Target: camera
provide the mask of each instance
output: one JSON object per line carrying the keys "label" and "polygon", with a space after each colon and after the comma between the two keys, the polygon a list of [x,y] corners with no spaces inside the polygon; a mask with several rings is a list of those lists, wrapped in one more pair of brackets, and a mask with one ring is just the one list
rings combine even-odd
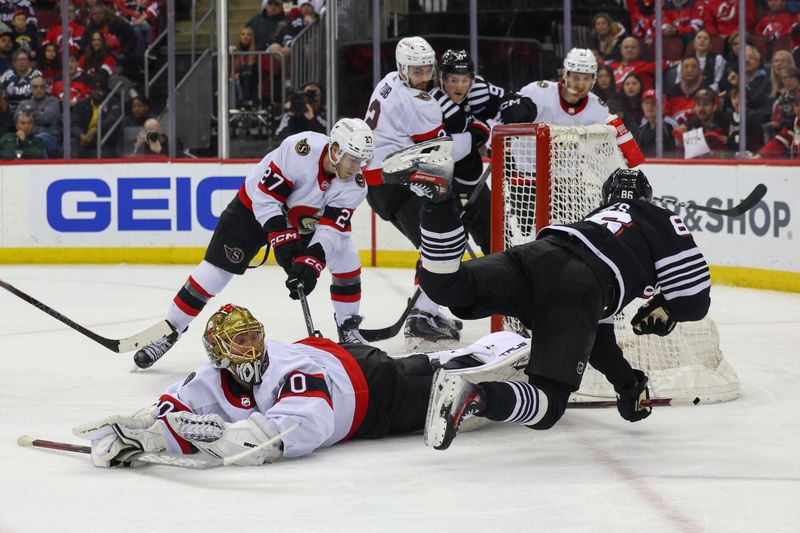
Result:
{"label": "camera", "polygon": [[296,115],[302,115],[305,111],[306,99],[305,94],[301,93],[294,93],[290,98],[289,113]]}
{"label": "camera", "polygon": [[155,131],[151,131],[146,133],[146,138],[149,143],[154,143],[160,141],[160,134]]}

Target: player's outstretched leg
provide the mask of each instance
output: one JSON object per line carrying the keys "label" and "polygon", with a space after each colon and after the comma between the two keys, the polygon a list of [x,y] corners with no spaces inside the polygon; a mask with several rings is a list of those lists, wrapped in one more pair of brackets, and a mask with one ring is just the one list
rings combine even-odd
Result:
{"label": "player's outstretched leg", "polygon": [[482,414],[486,407],[485,395],[479,385],[471,383],[459,375],[439,369],[434,377],[428,409],[424,434],[424,440],[427,446],[440,450],[447,449],[457,434],[461,423],[473,416]]}

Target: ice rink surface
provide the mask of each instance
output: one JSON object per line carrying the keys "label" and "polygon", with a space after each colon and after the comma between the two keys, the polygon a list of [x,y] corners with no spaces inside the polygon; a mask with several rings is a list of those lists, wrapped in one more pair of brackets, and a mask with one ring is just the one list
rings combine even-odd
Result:
{"label": "ice rink surface", "polygon": [[[444,453],[425,448],[420,434],[346,443],[301,458],[258,467],[227,467],[202,471],[156,466],[133,469],[96,469],[86,455],[17,447],[16,440],[21,433],[53,440],[80,442],[70,431],[73,426],[112,414],[127,414],[156,400],[162,390],[207,361],[199,337],[206,318],[220,305],[231,301],[249,307],[266,325],[267,335],[289,342],[307,336],[299,304],[288,299],[278,267],[262,267],[238,278],[208,306],[178,345],[149,371],[131,374],[132,354],[116,355],[6,292],[0,290],[0,344],[2,376],[0,391],[0,532],[253,531],[286,532],[659,532],[800,532],[800,299],[800,295],[717,286],[713,287],[711,315],[720,331],[722,350],[741,378],[742,397],[726,404],[659,408],[648,420],[630,425],[612,409],[569,411],[553,430],[538,433],[521,427],[493,427],[460,435]],[[163,318],[167,305],[192,268],[187,266],[2,266],[0,277],[102,335],[115,338],[131,335]],[[384,327],[397,318],[413,288],[411,270],[365,269],[363,275],[365,327]],[[328,297],[327,273],[309,299],[317,327],[329,337],[337,336]],[[467,323],[463,340],[473,341],[488,331],[488,320]],[[402,335],[379,345],[391,353],[403,353]]]}

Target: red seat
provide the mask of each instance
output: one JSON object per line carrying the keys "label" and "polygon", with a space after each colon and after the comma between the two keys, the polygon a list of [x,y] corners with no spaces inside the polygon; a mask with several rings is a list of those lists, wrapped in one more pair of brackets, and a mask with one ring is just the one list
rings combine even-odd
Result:
{"label": "red seat", "polygon": [[781,50],[792,51],[792,35],[785,35],[771,43],[771,49],[770,58],[774,55],[776,51]]}
{"label": "red seat", "polygon": [[[677,37],[665,37],[662,41],[663,59],[669,61],[680,60],[683,56],[684,45],[682,40]],[[654,42],[646,46],[645,47],[641,58],[652,62],[655,58],[655,42]]]}
{"label": "red seat", "polygon": [[38,22],[38,29],[45,32],[54,26],[59,25],[61,20],[59,11],[53,10],[39,9],[36,11],[36,15]]}
{"label": "red seat", "polygon": [[762,63],[767,61],[769,58],[768,45],[766,40],[763,36],[759,35],[751,35],[749,39],[750,43],[749,44],[753,45],[760,52],[761,58]]}

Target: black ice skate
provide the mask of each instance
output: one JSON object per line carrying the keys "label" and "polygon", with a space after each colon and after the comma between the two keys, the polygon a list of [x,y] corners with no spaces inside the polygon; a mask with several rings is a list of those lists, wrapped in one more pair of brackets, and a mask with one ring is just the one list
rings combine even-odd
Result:
{"label": "black ice skate", "polygon": [[343,344],[367,344],[367,340],[360,334],[359,327],[364,317],[360,315],[353,315],[344,320],[342,324],[337,326],[339,338],[339,342]]}
{"label": "black ice skate", "polygon": [[450,341],[456,341],[460,340],[460,329],[464,326],[460,320],[450,319],[442,315],[435,315],[414,307],[406,320],[404,332],[406,337],[417,337],[429,342]]}
{"label": "black ice skate", "polygon": [[173,347],[180,337],[182,333],[177,331],[170,323],[172,329],[172,333],[164,337],[145,346],[134,354],[134,361],[137,367],[143,369],[149,368],[169,350]]}
{"label": "black ice skate", "polygon": [[435,203],[440,203],[452,197],[453,162],[450,152],[452,140],[448,137],[420,143],[396,152],[385,158],[383,162],[382,173],[383,182],[387,184],[400,184],[407,187],[418,196],[429,200]]}
{"label": "black ice skate", "polygon": [[457,374],[441,369],[435,373],[429,403],[424,432],[424,441],[426,445],[438,450],[447,449],[457,434],[463,422],[476,415],[480,415],[486,408],[485,395],[480,386],[472,383]]}

